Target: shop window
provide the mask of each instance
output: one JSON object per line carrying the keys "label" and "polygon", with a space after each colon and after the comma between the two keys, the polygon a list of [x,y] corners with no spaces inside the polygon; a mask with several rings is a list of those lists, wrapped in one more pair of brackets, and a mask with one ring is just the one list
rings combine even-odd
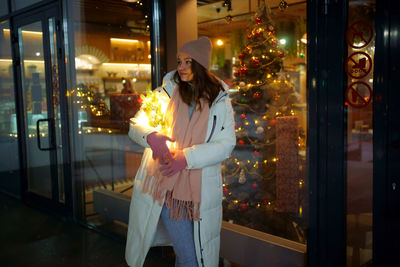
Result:
{"label": "shop window", "polygon": [[8,14],[8,1],[0,1],[0,16],[2,16]]}
{"label": "shop window", "polygon": [[15,90],[12,60],[11,55],[11,50],[10,29],[8,21],[2,21],[0,24],[0,158],[2,159],[0,162],[0,189],[15,195],[20,195],[19,170],[18,138],[16,115],[16,103],[14,91]]}
{"label": "shop window", "polygon": [[[37,3],[43,1],[41,0],[12,0],[12,10],[15,11],[16,11],[29,6]],[[5,0],[4,2],[6,2]]]}
{"label": "shop window", "polygon": [[70,105],[74,115],[72,131],[75,142],[79,144],[73,152],[75,159],[81,167],[76,171],[81,174],[81,179],[77,182],[81,189],[83,217],[87,222],[98,226],[105,225],[110,221],[95,211],[96,201],[93,201],[93,192],[100,189],[105,189],[130,196],[134,178],[140,162],[143,149],[131,141],[128,136],[129,120],[139,110],[141,101],[140,95],[151,89],[151,69],[149,15],[149,1],[109,1],[75,0],[71,3],[74,41],[75,87],[70,93]]}
{"label": "shop window", "polygon": [[306,243],[307,237],[307,155],[306,151],[307,131],[306,45],[307,41],[306,24],[306,1],[287,6],[288,1],[233,1],[198,1],[198,36],[208,36],[213,42],[212,66],[211,70],[231,87],[230,95],[235,113],[237,144],[231,156],[223,163],[223,219],[230,223],[240,225],[260,232],[274,235],[301,243]]}
{"label": "shop window", "polygon": [[376,1],[349,1],[349,15],[346,37],[348,52],[347,58],[344,68],[346,72],[347,80],[344,103],[347,121],[347,130],[344,135],[347,140],[347,160],[346,164],[347,178],[347,266],[367,266],[372,264],[372,246],[373,188],[373,87],[375,44],[374,30]]}

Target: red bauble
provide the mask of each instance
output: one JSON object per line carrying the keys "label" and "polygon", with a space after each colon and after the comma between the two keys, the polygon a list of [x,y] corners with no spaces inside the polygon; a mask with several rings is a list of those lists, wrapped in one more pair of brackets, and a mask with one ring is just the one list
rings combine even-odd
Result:
{"label": "red bauble", "polygon": [[255,21],[257,24],[261,24],[262,23],[262,19],[258,17],[255,19]]}
{"label": "red bauble", "polygon": [[246,211],[248,207],[249,206],[245,203],[241,203],[239,206],[241,211]]}
{"label": "red bauble", "polygon": [[242,67],[240,70],[240,76],[246,76],[247,72],[247,68],[246,67]]}
{"label": "red bauble", "polygon": [[247,39],[251,39],[252,37],[251,33],[250,35],[249,33],[247,36]]}
{"label": "red bauble", "polygon": [[143,101],[140,97],[137,99],[137,101],[140,105]]}
{"label": "red bauble", "polygon": [[259,66],[260,61],[258,60],[260,59],[254,59],[251,61],[252,65],[257,66]]}
{"label": "red bauble", "polygon": [[239,60],[243,60],[244,56],[244,55],[245,54],[242,53],[238,54],[238,56]]}
{"label": "red bauble", "polygon": [[258,188],[258,184],[257,183],[253,183],[252,186],[253,190],[254,189]]}
{"label": "red bauble", "polygon": [[246,115],[243,113],[240,115],[241,119],[247,119]]}
{"label": "red bauble", "polygon": [[262,35],[262,31],[256,31],[255,34],[256,37],[261,37]]}
{"label": "red bauble", "polygon": [[284,57],[285,56],[284,52],[280,51],[278,53],[280,57]]}
{"label": "red bauble", "polygon": [[261,97],[260,93],[259,92],[255,92],[253,95],[253,98],[256,99],[260,99]]}
{"label": "red bauble", "polygon": [[275,119],[271,119],[269,123],[271,126],[274,126],[276,122],[276,120]]}
{"label": "red bauble", "polygon": [[247,72],[247,68],[246,67],[242,67],[240,70],[240,76],[246,76]]}
{"label": "red bauble", "polygon": [[244,141],[243,140],[239,140],[238,143],[239,145],[243,145],[244,143]]}
{"label": "red bauble", "polygon": [[235,123],[235,129],[239,128],[238,127],[237,123]]}
{"label": "red bauble", "polygon": [[240,76],[240,72],[237,70],[233,72],[235,73],[233,74],[235,77],[239,77]]}
{"label": "red bauble", "polygon": [[268,200],[263,200],[262,202],[264,206],[267,206],[269,202]]}
{"label": "red bauble", "polygon": [[255,149],[254,154],[255,156],[259,156],[260,152],[256,150]]}

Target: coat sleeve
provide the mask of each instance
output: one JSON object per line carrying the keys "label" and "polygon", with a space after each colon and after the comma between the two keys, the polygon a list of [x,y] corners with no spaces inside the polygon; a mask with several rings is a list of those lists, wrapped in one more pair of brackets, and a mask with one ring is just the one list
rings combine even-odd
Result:
{"label": "coat sleeve", "polygon": [[[143,116],[144,110],[140,109],[133,118],[130,119],[130,125],[128,135],[131,140],[144,147],[150,147],[147,142],[147,136],[153,132],[157,132],[157,128],[149,127],[150,126],[141,124],[139,118]],[[176,71],[174,70],[165,75],[163,79],[163,85],[160,87],[155,89],[158,93],[158,97],[163,101],[167,102],[170,101],[170,97],[172,93],[176,87],[176,82],[172,79]]]}
{"label": "coat sleeve", "polygon": [[192,146],[184,149],[183,151],[188,165],[187,169],[198,169],[219,163],[225,160],[229,156],[236,144],[236,139],[234,127],[234,120],[232,106],[229,98],[226,98],[224,102],[225,103],[223,112],[221,113],[225,115],[221,130],[217,131],[213,137],[210,142]]}
{"label": "coat sleeve", "polygon": [[128,135],[130,139],[138,144],[143,147],[150,147],[148,143],[147,142],[147,137],[150,133],[158,131],[155,128],[139,124],[137,120],[141,115],[144,111],[140,109],[133,118],[130,119],[130,125]]}

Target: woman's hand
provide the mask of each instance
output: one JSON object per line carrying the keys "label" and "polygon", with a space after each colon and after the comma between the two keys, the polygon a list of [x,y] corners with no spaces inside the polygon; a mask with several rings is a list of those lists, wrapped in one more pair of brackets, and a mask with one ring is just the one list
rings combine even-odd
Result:
{"label": "woman's hand", "polygon": [[168,159],[172,158],[172,156],[166,144],[166,141],[174,142],[176,141],[167,136],[161,134],[157,132],[153,132],[147,136],[147,142],[152,150],[152,156],[154,160],[158,158],[161,164],[166,164],[168,160]]}
{"label": "woman's hand", "polygon": [[180,171],[186,168],[187,166],[187,162],[184,154],[182,150],[176,150],[173,154],[173,158],[171,157],[167,164],[160,167],[160,170],[163,176],[171,177]]}

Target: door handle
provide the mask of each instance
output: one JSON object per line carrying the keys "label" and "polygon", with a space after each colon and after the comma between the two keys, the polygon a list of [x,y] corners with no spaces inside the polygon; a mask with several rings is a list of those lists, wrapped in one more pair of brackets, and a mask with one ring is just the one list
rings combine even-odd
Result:
{"label": "door handle", "polygon": [[41,122],[47,121],[48,123],[48,128],[50,131],[51,123],[51,119],[49,118],[45,119],[41,119],[37,120],[36,125],[37,137],[37,141],[38,149],[42,151],[47,151],[56,149],[55,148],[55,146],[53,144],[51,136],[49,130],[49,143],[51,144],[50,147],[46,148],[42,148],[41,145],[40,125]]}

